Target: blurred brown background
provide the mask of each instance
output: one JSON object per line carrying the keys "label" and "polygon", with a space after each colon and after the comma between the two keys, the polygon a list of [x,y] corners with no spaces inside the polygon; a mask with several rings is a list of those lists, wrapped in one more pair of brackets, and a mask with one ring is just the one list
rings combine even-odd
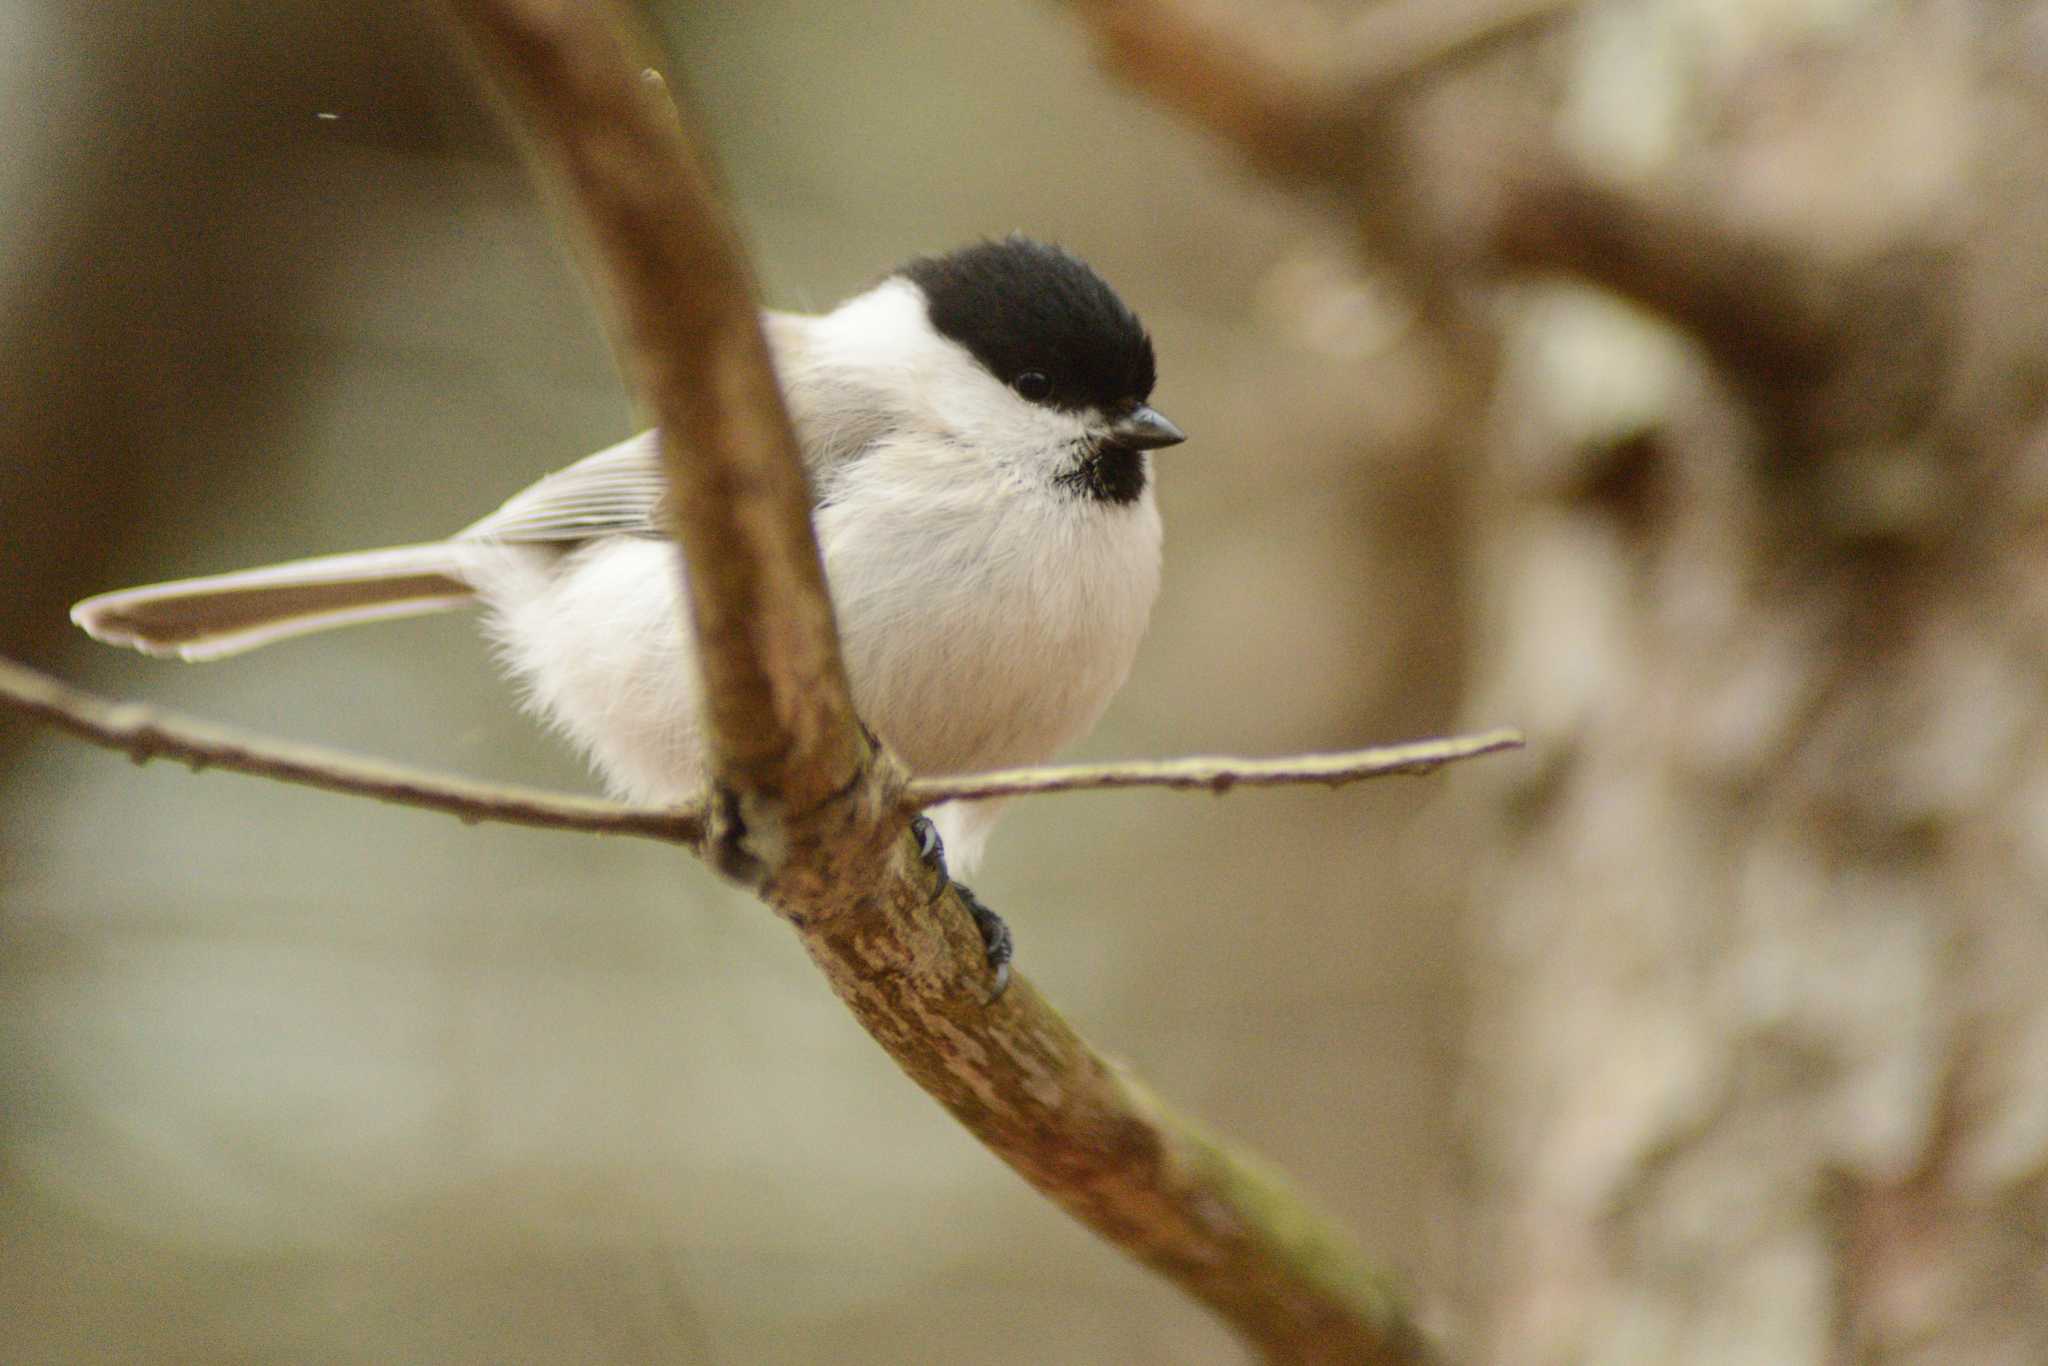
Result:
{"label": "blurred brown background", "polygon": [[[1163,358],[1158,402],[1194,439],[1161,461],[1168,581],[1139,669],[1085,753],[1285,752],[1510,722],[1532,730],[1530,754],[1363,791],[1065,797],[1015,809],[976,888],[1014,924],[1025,969],[1092,1036],[1181,1104],[1280,1162],[1402,1273],[1463,1358],[1510,1361],[2036,1361],[2048,1354],[2048,1054],[2042,557],[2048,22],[2040,5],[1657,0],[1589,5],[1404,94],[1386,185],[1364,218],[1254,178],[1228,153],[1112,84],[1055,6],[778,3],[662,10],[676,61],[709,119],[771,303],[822,308],[908,254],[1022,227],[1090,258],[1148,320]],[[780,924],[670,849],[491,828],[119,758],[0,722],[0,1357],[10,1360],[1229,1362],[1224,1330],[1064,1219],[962,1135],[847,1020]],[[66,604],[111,586],[442,533],[634,423],[581,285],[461,56],[410,4],[113,6],[17,0],[0,29],[0,648],[113,694],[488,777],[587,787],[573,760],[517,714],[468,622],[452,617],[322,637],[202,669],[116,654],[71,633]],[[1795,421],[1744,372],[1740,340],[1700,339],[1602,293],[1460,236],[1483,209],[1429,196],[1506,125],[1533,129],[1616,184],[1657,189],[1863,283],[1901,242],[1943,263],[1904,313],[1842,305],[1846,333],[1928,338],[1933,397],[1861,404],[1912,365],[1845,343]]]}
{"label": "blurred brown background", "polygon": [[[11,1360],[1229,1360],[1223,1330],[1055,1212],[954,1128],[844,1016],[784,928],[673,850],[482,828],[239,780],[133,766],[47,734],[16,735],[5,796],[0,1018],[0,1354]],[[278,732],[486,775],[589,788],[575,761],[518,715],[466,619],[337,635],[206,670],[126,656],[75,637],[62,612],[76,596],[114,585],[445,532],[544,471],[632,430],[632,416],[584,292],[462,58],[410,5],[31,6],[9,45],[0,524],[9,649],[96,687]],[[1170,582],[1137,676],[1088,752],[1280,751],[1426,733],[1455,707],[1452,637],[1404,623],[1451,587],[1405,547],[1435,518],[1406,477],[1377,469],[1388,377],[1302,350],[1260,320],[1262,282],[1324,233],[1094,75],[1079,36],[1047,9],[808,4],[692,14],[673,46],[708,114],[773,302],[823,308],[907,255],[1022,226],[1086,253],[1145,314],[1165,359],[1160,401],[1196,438],[1163,474]],[[1279,1157],[1372,1239],[1419,1268],[1453,1065],[1453,895],[1430,892],[1417,803],[1454,790],[1456,777],[1361,793],[1062,799],[1013,812],[978,889],[1015,922],[1027,968],[1089,1031],[1182,1103]]]}

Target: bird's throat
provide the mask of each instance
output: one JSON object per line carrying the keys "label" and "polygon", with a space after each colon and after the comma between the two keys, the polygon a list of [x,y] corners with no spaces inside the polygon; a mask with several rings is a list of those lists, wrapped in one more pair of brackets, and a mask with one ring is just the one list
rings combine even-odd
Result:
{"label": "bird's throat", "polygon": [[1099,447],[1075,468],[1060,476],[1060,481],[1078,495],[1091,500],[1119,506],[1135,502],[1145,491],[1148,476],[1147,461],[1143,452],[1119,445],[1106,444]]}

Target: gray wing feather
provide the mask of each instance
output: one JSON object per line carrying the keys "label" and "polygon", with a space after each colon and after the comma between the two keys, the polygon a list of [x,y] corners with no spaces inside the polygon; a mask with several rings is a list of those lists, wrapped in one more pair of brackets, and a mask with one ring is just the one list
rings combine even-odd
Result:
{"label": "gray wing feather", "polygon": [[[459,538],[529,543],[574,541],[607,535],[664,536],[658,510],[665,493],[656,432],[650,429],[543,478],[461,533]],[[813,500],[828,496],[833,474],[882,436],[892,415],[880,396],[846,376],[803,364],[802,332],[809,320],[799,315],[769,313],[763,318],[771,346],[776,355],[813,488]]]}
{"label": "gray wing feather", "polygon": [[515,542],[553,542],[581,540],[604,535],[659,536],[656,511],[665,491],[655,434],[651,429],[546,476],[510,499],[496,511],[460,533],[461,538]]}

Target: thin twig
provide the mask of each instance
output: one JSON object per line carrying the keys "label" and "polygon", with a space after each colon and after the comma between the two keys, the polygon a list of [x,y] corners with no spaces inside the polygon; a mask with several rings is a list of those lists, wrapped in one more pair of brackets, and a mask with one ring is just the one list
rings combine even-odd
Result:
{"label": "thin twig", "polygon": [[1513,729],[1498,729],[1479,734],[1338,752],[1265,759],[1201,756],[1164,760],[1018,768],[964,776],[912,780],[904,789],[906,800],[920,808],[957,800],[981,800],[1078,791],[1152,787],[1224,793],[1238,786],[1322,785],[1334,787],[1372,778],[1405,774],[1425,774],[1451,762],[1522,746],[1523,736]]}
{"label": "thin twig", "polygon": [[[191,719],[132,702],[104,698],[0,658],[0,708],[35,718],[141,763],[164,758],[198,770],[212,768],[457,816],[467,823],[492,822],[574,832],[632,836],[695,847],[703,840],[703,815],[698,807],[650,808],[537,789],[486,783]],[[1382,776],[1425,773],[1444,764],[1521,745],[1519,732],[1498,730],[1475,735],[1340,752],[1267,759],[1204,757],[1026,768],[910,781],[900,791],[906,811],[947,802],[1139,787],[1225,792],[1236,786],[1339,785]]]}
{"label": "thin twig", "polygon": [[[1129,1073],[1102,1060],[1020,978],[998,1014],[977,1007],[963,1038],[976,1069],[965,1087],[949,1053],[905,1051],[906,1041],[884,1036],[899,1060],[977,1135],[1058,1203],[1223,1311],[1276,1361],[1426,1361],[1429,1353],[1384,1281],[1271,1169],[1230,1149],[1166,1106]],[[644,837],[698,848],[704,824],[695,809],[647,810],[576,797],[473,782],[201,723],[136,704],[109,701],[0,658],[0,708],[29,716],[142,762],[160,758],[456,815],[463,820]],[[907,786],[904,795],[935,801],[1140,785],[1224,789],[1233,783],[1330,782],[1426,768],[1519,743],[1511,731],[1454,740],[1268,762],[1206,759],[1029,770]],[[913,978],[898,965],[891,979],[898,991]]]}
{"label": "thin twig", "polygon": [[97,745],[126,754],[137,763],[166,758],[197,770],[214,768],[456,816],[466,823],[490,822],[578,832],[636,836],[694,847],[701,841],[704,823],[696,810],[639,808],[585,797],[480,782],[263,736],[165,713],[140,704],[108,700],[69,686],[11,661],[0,659],[0,707],[41,720]]}

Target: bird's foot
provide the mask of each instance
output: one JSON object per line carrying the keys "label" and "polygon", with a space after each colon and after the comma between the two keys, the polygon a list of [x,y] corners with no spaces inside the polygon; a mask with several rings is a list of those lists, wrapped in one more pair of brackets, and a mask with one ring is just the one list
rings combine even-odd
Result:
{"label": "bird's foot", "polygon": [[1004,994],[1010,982],[1011,964],[1014,954],[1014,941],[1007,923],[994,911],[986,905],[964,884],[953,883],[973,918],[984,942],[987,960],[993,975],[989,1000],[993,1002]]}
{"label": "bird's foot", "polygon": [[993,975],[990,1002],[1004,994],[1010,980],[1010,966],[1014,953],[1014,941],[1006,922],[983,902],[965,885],[953,881],[947,869],[943,843],[934,824],[927,816],[920,814],[913,821],[912,830],[918,841],[920,857],[938,875],[941,895],[948,884],[956,888],[983,939],[988,963]]}

